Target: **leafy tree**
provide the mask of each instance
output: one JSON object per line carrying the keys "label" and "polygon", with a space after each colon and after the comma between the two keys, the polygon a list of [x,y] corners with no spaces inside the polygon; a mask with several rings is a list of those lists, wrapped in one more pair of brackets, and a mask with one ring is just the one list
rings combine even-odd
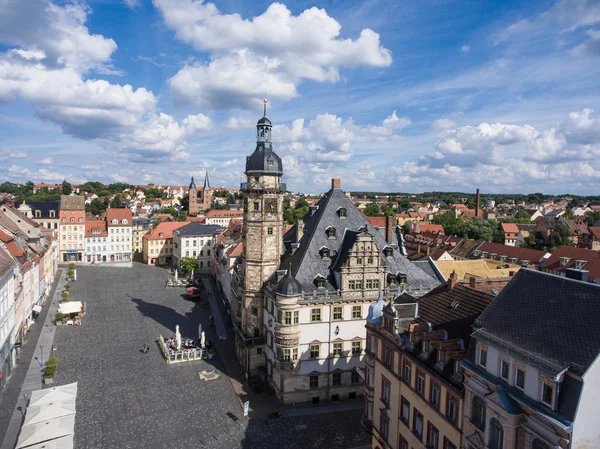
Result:
{"label": "leafy tree", "polygon": [[464,221],[456,217],[453,212],[448,212],[448,213],[437,215],[433,217],[433,223],[437,224],[441,224],[444,229],[444,233],[447,235],[452,235],[463,236],[466,228]]}
{"label": "leafy tree", "polygon": [[557,246],[574,246],[574,245],[570,238],[572,235],[570,230],[568,226],[564,225],[563,223],[559,223],[556,227],[555,232],[555,242]]}
{"label": "leafy tree", "polygon": [[187,194],[181,198],[180,202],[182,210],[190,211],[189,210],[189,194]]}
{"label": "leafy tree", "polygon": [[19,188],[16,184],[9,182],[3,182],[0,186],[0,192],[8,193],[12,194],[16,196],[19,192]]}
{"label": "leafy tree", "polygon": [[62,185],[62,194],[65,195],[69,195],[71,194],[73,190],[70,183],[69,183],[65,180],[63,180]]}
{"label": "leafy tree", "polygon": [[569,219],[574,219],[574,215],[572,209],[567,209],[564,214],[563,217],[566,219],[571,220]]}
{"label": "leafy tree", "polygon": [[309,204],[303,196],[296,201],[294,208],[297,209],[306,208],[308,211],[309,205]]}
{"label": "leafy tree", "polygon": [[120,195],[115,195],[110,204],[111,208],[124,208],[123,204],[119,196]]}
{"label": "leafy tree", "polygon": [[192,257],[184,257],[181,261],[181,270],[183,275],[191,273],[192,270],[196,270],[198,267],[198,263],[196,259]]}
{"label": "leafy tree", "polygon": [[591,211],[586,214],[585,221],[588,226],[593,226],[596,222],[600,221],[600,211]]}
{"label": "leafy tree", "polygon": [[107,205],[101,200],[97,198],[93,200],[92,200],[90,204],[86,204],[85,209],[86,207],[86,212],[90,212],[94,215],[99,215],[107,210]]}
{"label": "leafy tree", "polygon": [[295,219],[294,210],[290,208],[286,208],[284,212],[284,218],[288,224],[292,225],[295,224],[296,220]]}
{"label": "leafy tree", "polygon": [[184,210],[182,210],[179,214],[178,218],[177,219],[178,222],[185,222],[188,216],[188,212]]}
{"label": "leafy tree", "polygon": [[364,211],[364,215],[373,217],[382,215],[379,205],[376,203],[369,203],[371,204],[367,205]]}

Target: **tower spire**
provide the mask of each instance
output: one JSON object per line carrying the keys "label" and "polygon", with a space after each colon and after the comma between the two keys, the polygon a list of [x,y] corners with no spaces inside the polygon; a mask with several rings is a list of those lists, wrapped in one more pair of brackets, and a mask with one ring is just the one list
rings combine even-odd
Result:
{"label": "tower spire", "polygon": [[210,186],[208,174],[208,171],[206,171],[205,174],[205,178],[204,183],[203,190],[210,190]]}
{"label": "tower spire", "polygon": [[263,117],[266,117],[267,107],[267,105],[268,101],[266,97],[266,93],[265,92],[265,97],[263,101],[264,105],[264,110]]}

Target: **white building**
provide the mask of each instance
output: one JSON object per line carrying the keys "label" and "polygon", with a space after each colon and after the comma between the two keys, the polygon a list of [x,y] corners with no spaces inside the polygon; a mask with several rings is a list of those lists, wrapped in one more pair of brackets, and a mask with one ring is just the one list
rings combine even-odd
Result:
{"label": "white building", "polygon": [[210,225],[194,222],[190,223],[173,231],[173,245],[174,249],[173,254],[175,267],[181,268],[181,260],[185,257],[195,258],[198,263],[198,268],[199,272],[210,272],[213,259],[213,246],[214,248],[213,236],[217,233],[221,231],[221,226]]}
{"label": "white building", "polygon": [[86,262],[91,263],[98,263],[107,262],[109,259],[107,222],[103,220],[86,220],[85,246]]}
{"label": "white building", "polygon": [[243,219],[243,210],[231,209],[214,209],[205,213],[205,224],[210,225],[218,225],[224,228],[228,226],[230,221],[233,219]]}
{"label": "white building", "polygon": [[6,381],[10,374],[12,368],[16,361],[14,349],[15,308],[15,279],[15,271],[18,272],[18,266],[15,260],[5,251],[0,246],[0,374],[0,391],[4,388]]}
{"label": "white building", "polygon": [[109,242],[108,251],[108,261],[113,262],[127,262],[131,263],[132,257],[132,213],[130,209],[124,208],[112,208],[107,210],[107,214],[106,218],[108,227],[108,236]]}

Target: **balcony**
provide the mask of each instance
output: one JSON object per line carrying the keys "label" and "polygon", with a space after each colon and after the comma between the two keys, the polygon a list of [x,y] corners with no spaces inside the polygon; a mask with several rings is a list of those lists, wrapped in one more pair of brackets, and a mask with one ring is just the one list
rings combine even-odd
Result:
{"label": "balcony", "polygon": [[275,360],[274,363],[276,368],[282,370],[294,370],[298,365],[298,361],[281,361]]}
{"label": "balcony", "polygon": [[287,187],[286,183],[280,183],[279,188],[272,188],[266,187],[259,183],[253,183],[242,182],[240,185],[240,190],[246,191],[250,190],[254,191],[277,192],[287,192]]}

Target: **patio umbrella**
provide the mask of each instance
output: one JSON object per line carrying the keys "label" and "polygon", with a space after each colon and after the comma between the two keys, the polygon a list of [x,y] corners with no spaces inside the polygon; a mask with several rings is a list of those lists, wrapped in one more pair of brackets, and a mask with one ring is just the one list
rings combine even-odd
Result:
{"label": "patio umbrella", "polygon": [[203,332],[202,331],[202,325],[200,322],[198,329],[198,338],[200,339]]}
{"label": "patio umbrella", "polygon": [[199,294],[199,289],[196,287],[188,287],[187,289],[186,287],[186,292],[191,296]]}
{"label": "patio umbrella", "polygon": [[178,281],[178,271],[179,270],[175,269],[174,277],[175,281]]}
{"label": "patio umbrella", "polygon": [[73,449],[74,447],[73,439],[73,435],[69,435],[60,438],[33,445],[34,446],[28,446],[27,449]]}
{"label": "patio umbrella", "polygon": [[193,282],[194,276],[194,269],[192,269],[191,274],[191,279]]}
{"label": "patio umbrella", "polygon": [[181,335],[179,331],[179,325],[176,325],[176,332],[175,337],[177,346],[177,350],[180,350],[181,348]]}
{"label": "patio umbrella", "polygon": [[24,425],[37,424],[35,423],[43,422],[62,417],[74,414],[75,412],[75,398],[69,400],[46,404],[31,406],[27,408],[27,413],[25,418]]}
{"label": "patio umbrella", "polygon": [[205,334],[202,330],[201,335],[200,343],[201,347],[204,347],[205,345]]}
{"label": "patio umbrella", "polygon": [[33,391],[30,398],[29,407],[44,404],[48,404],[63,401],[73,400],[77,394],[77,382],[65,385],[42,390]]}
{"label": "patio umbrella", "polygon": [[16,449],[18,449],[30,446],[34,444],[41,443],[74,434],[75,414],[64,417],[50,420],[34,424],[22,426]]}

